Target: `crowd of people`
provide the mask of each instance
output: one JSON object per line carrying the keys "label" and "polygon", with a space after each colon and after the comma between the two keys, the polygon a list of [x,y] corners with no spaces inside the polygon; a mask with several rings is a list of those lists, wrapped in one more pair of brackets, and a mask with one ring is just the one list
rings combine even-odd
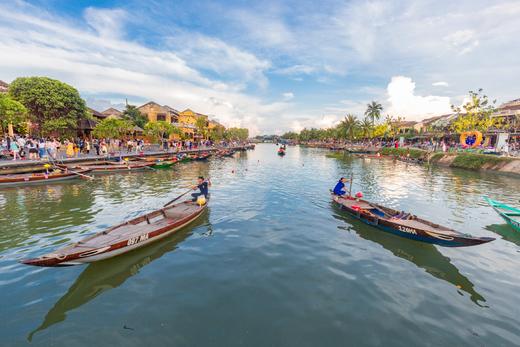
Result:
{"label": "crowd of people", "polygon": [[[6,136],[0,139],[0,160],[29,160],[52,159],[75,158],[89,156],[105,156],[114,155],[117,153],[139,153],[147,151],[154,151],[161,150],[173,152],[184,150],[189,150],[201,148],[208,148],[215,145],[214,141],[206,140],[195,141],[189,140],[165,140],[159,145],[150,143],[140,138],[120,139],[101,139],[91,138],[59,139],[52,137],[44,138],[40,138],[28,136],[18,136],[16,135],[12,137]],[[231,146],[238,144],[234,142],[222,141],[217,144],[223,147]]]}
{"label": "crowd of people", "polygon": [[442,151],[443,152],[474,151],[482,153],[497,154],[507,156],[520,156],[520,137],[510,137],[498,150],[494,145],[487,146],[481,145],[473,148],[461,144],[459,140],[454,138],[445,138],[436,140],[430,139],[420,139],[416,138],[410,139],[406,139],[402,142],[398,139],[379,139],[350,141],[310,141],[304,144],[314,147],[323,147],[337,149],[352,147],[375,148],[391,147],[396,148],[404,147],[407,148],[417,148],[432,152]]}

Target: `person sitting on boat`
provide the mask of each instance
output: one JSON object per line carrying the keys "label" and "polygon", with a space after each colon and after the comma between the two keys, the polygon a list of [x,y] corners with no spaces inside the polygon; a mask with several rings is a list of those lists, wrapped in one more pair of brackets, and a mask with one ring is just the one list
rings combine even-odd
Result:
{"label": "person sitting on boat", "polygon": [[342,196],[346,194],[346,188],[345,184],[347,181],[348,180],[344,177],[341,177],[340,179],[334,188],[333,192],[335,195]]}
{"label": "person sitting on boat", "polygon": [[198,185],[193,186],[192,189],[194,190],[199,189],[200,192],[192,193],[192,201],[196,203],[198,196],[203,196],[207,199],[208,198],[209,190],[209,185],[208,181],[205,180],[203,176],[199,176],[198,179]]}

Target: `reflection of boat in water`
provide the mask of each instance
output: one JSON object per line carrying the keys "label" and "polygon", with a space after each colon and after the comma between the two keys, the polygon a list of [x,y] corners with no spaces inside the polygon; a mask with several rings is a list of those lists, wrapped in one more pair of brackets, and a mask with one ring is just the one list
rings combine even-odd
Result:
{"label": "reflection of boat in water", "polygon": [[486,229],[495,233],[499,235],[505,240],[513,243],[517,245],[518,246],[520,246],[520,233],[517,232],[513,229],[507,224],[493,224],[485,227]]}
{"label": "reflection of boat in water", "polygon": [[54,305],[48,312],[40,326],[31,332],[28,336],[28,340],[31,341],[33,336],[38,332],[46,329],[53,325],[65,320],[68,312],[82,306],[103,293],[119,286],[124,283],[127,279],[139,273],[140,269],[167,253],[176,249],[178,244],[184,241],[192,232],[197,227],[208,223],[209,219],[209,212],[204,214],[203,218],[199,219],[193,223],[191,227],[182,230],[159,243],[153,244],[147,247],[125,254],[121,256],[90,264],[87,267],[78,277],[68,290]]}
{"label": "reflection of boat in water", "polygon": [[473,283],[466,277],[460,273],[456,266],[451,263],[449,258],[444,256],[433,244],[419,243],[403,239],[390,234],[378,232],[358,221],[353,221],[339,214],[333,214],[335,218],[349,223],[354,231],[362,238],[377,243],[396,256],[406,260],[425,270],[429,274],[437,278],[453,284],[456,288],[469,294],[472,301],[479,306],[483,306],[480,302],[486,302],[485,298],[475,291]]}

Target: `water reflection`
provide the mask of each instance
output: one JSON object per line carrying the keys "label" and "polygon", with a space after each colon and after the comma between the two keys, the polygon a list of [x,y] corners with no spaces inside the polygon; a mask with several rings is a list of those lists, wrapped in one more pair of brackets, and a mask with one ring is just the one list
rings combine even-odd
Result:
{"label": "water reflection", "polygon": [[68,312],[78,308],[100,295],[123,284],[127,279],[137,274],[145,266],[164,255],[176,249],[181,242],[191,235],[194,229],[200,226],[207,226],[207,230],[202,234],[206,236],[210,236],[212,232],[211,225],[209,222],[209,209],[201,217],[188,226],[162,241],[124,255],[87,265],[86,269],[82,272],[68,290],[54,305],[49,311],[40,325],[26,337],[30,342],[35,334],[65,320]]}
{"label": "water reflection", "polygon": [[460,273],[456,266],[451,263],[449,258],[442,255],[437,248],[433,245],[405,239],[400,237],[381,232],[356,220],[346,217],[338,207],[334,205],[333,208],[335,212],[332,217],[342,221],[346,221],[359,236],[366,240],[374,242],[378,244],[396,256],[406,260],[423,269],[428,273],[437,278],[452,284],[458,289],[468,293],[472,302],[482,307],[488,307],[481,303],[486,302],[485,298],[475,291],[473,283],[466,277]]}
{"label": "water reflection", "polygon": [[485,227],[486,229],[495,233],[499,235],[505,240],[513,243],[517,245],[518,246],[520,246],[520,233],[516,232],[510,225],[506,224],[493,224]]}

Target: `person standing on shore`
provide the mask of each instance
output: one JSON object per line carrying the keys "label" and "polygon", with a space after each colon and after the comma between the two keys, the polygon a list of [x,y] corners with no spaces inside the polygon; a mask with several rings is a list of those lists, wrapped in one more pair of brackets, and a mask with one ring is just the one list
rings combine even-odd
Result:
{"label": "person standing on shore", "polygon": [[13,161],[17,160],[18,154],[20,153],[18,153],[20,149],[16,141],[11,141],[10,146],[10,150],[12,151],[13,155]]}

